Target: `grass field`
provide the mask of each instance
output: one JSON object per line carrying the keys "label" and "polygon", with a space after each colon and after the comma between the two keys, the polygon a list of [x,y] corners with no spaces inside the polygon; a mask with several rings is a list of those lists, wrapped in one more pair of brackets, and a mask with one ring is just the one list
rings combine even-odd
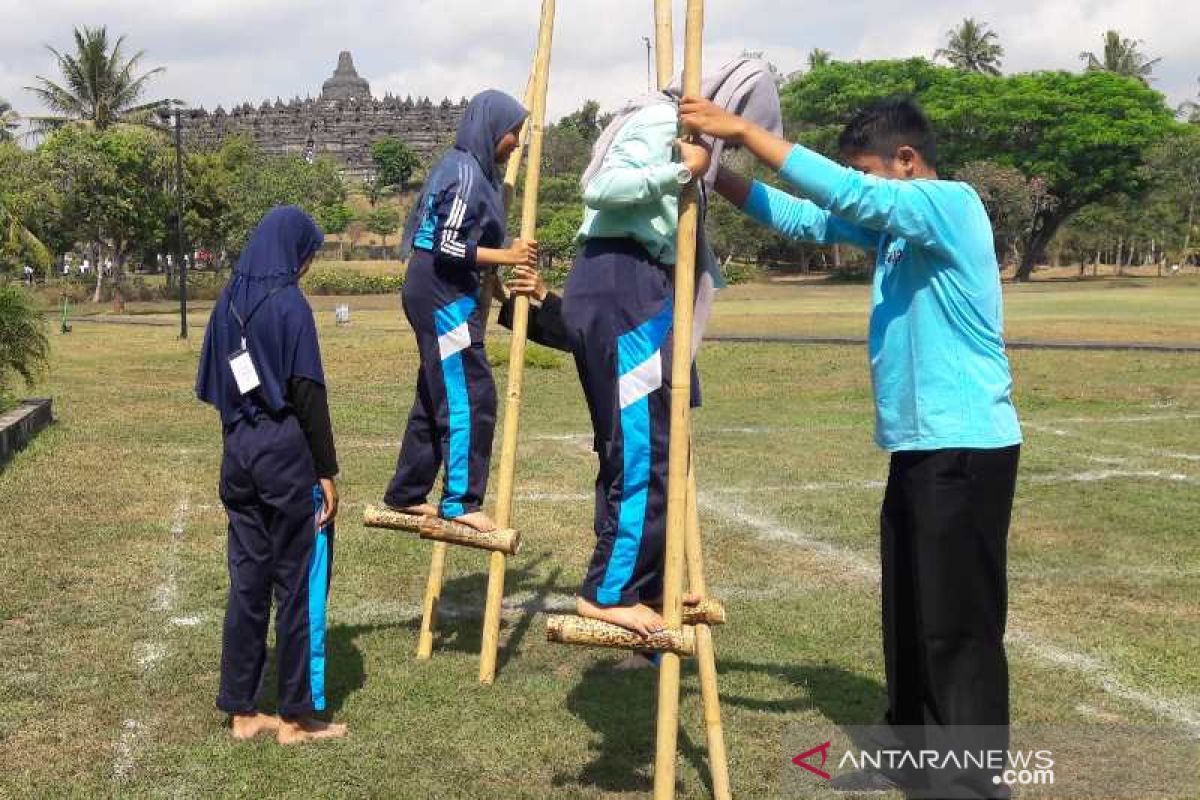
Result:
{"label": "grass field", "polygon": [[[37,393],[53,394],[59,422],[0,473],[0,796],[590,798],[647,794],[653,750],[654,673],[614,673],[612,654],[545,643],[542,612],[568,607],[591,548],[591,455],[586,410],[569,360],[527,372],[515,517],[526,545],[510,563],[500,676],[489,690],[476,684],[485,555],[460,549],[451,552],[440,640],[432,663],[412,658],[430,546],[405,535],[365,530],[358,521],[364,504],[378,500],[394,463],[401,424],[411,401],[416,352],[394,297],[315,298],[342,469],[343,503],[330,614],[332,710],[353,729],[347,741],[289,751],[268,742],[233,745],[213,708],[226,580],[224,516],[215,492],[220,444],[215,415],[191,397],[200,327],[184,345],[170,326],[77,324],[70,336],[53,335],[53,369]],[[1200,355],[1019,351],[1011,354],[1026,440],[1011,539],[1011,647],[1014,717],[1021,722],[1180,722],[1200,729],[1199,603]],[[864,352],[857,347],[713,344],[700,355],[706,405],[696,418],[702,514],[710,582],[729,607],[731,623],[715,633],[734,790],[739,797],[782,797],[790,725],[875,721],[884,703],[878,624],[877,515],[887,460],[871,444],[872,415]],[[1007,308],[1013,337],[1200,342],[1200,280],[1176,279],[1008,287]],[[724,332],[863,335],[866,287],[738,286],[719,305],[713,327]],[[679,797],[707,797],[703,729],[694,667],[685,666]],[[331,308],[348,301],[353,324],[335,328]],[[167,308],[137,320],[171,322]]]}

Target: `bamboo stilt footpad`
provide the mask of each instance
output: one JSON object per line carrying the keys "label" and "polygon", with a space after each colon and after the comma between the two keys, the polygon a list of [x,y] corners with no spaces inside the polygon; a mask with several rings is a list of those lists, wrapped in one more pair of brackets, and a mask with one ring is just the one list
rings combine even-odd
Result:
{"label": "bamboo stilt footpad", "polygon": [[726,611],[722,602],[714,598],[704,598],[699,603],[692,605],[682,605],[682,621],[684,625],[695,625],[699,624],[718,625],[726,624]]}
{"label": "bamboo stilt footpad", "polygon": [[694,656],[696,651],[696,640],[695,629],[690,626],[666,630],[653,636],[643,636],[620,626],[594,619],[569,615],[553,615],[548,618],[546,629],[548,641],[566,644],[636,650],[648,650],[674,653],[681,656]]}
{"label": "bamboo stilt footpad", "polygon": [[377,506],[369,506],[364,510],[364,526],[408,531],[418,533],[420,538],[513,555],[519,551],[520,535],[515,529],[507,528],[484,532],[463,524],[435,517],[408,514]]}

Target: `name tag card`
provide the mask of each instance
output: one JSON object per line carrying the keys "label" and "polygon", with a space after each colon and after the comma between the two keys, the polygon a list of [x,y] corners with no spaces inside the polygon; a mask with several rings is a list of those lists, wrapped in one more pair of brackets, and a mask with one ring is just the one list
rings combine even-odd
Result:
{"label": "name tag card", "polygon": [[242,348],[229,356],[229,364],[240,393],[244,395],[259,387],[261,383],[252,359],[243,341]]}

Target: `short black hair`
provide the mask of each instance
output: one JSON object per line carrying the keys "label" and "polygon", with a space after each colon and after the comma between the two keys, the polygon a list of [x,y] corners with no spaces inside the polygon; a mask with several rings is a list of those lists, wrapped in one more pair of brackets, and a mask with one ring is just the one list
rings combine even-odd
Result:
{"label": "short black hair", "polygon": [[930,167],[934,167],[936,162],[936,138],[930,122],[918,104],[910,96],[894,96],[872,102],[857,112],[847,124],[839,136],[838,149],[844,155],[869,154],[891,159],[899,147],[907,145],[919,153]]}

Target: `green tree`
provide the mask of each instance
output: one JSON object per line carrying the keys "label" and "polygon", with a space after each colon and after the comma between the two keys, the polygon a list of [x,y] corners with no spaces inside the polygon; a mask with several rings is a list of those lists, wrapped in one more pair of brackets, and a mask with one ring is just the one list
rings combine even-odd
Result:
{"label": "green tree", "polygon": [[75,53],[63,53],[49,45],[45,46],[55,58],[61,75],[59,83],[40,75],[35,78],[39,85],[25,88],[37,96],[54,115],[31,118],[35,125],[44,129],[52,129],[73,121],[87,122],[102,131],[118,122],[163,106],[168,100],[140,103],[150,80],[166,70],[161,66],[138,75],[138,69],[145,51],[138,51],[127,58],[124,51],[125,36],[120,36],[110,48],[106,27],[90,28],[74,29]]}
{"label": "green tree", "polygon": [[[47,173],[60,195],[62,222],[72,241],[90,243],[98,256],[99,245],[112,249],[117,270],[121,270],[130,254],[152,248],[165,238],[167,221],[172,205],[167,189],[171,153],[163,137],[151,129],[127,125],[118,125],[104,130],[74,126],[61,127],[43,145],[40,153]],[[104,272],[97,268],[94,301],[99,302]]]}
{"label": "green tree", "polygon": [[17,271],[26,264],[48,270],[52,263],[52,256],[46,243],[53,237],[58,205],[57,195],[45,179],[36,153],[19,148],[14,141],[0,142],[0,175],[4,176],[0,184],[0,270],[8,272]]}
{"label": "green tree", "polygon": [[1193,246],[1196,240],[1197,212],[1200,207],[1200,128],[1187,126],[1154,149],[1149,155],[1147,169],[1152,178],[1174,202],[1170,206],[1180,211],[1181,219],[1176,227],[1182,232],[1178,247],[1178,260],[1184,263],[1193,257]]}
{"label": "green tree", "polygon": [[45,330],[45,319],[30,295],[17,285],[0,285],[0,409],[5,405],[5,399],[11,390],[13,376],[19,376],[27,386],[31,384],[46,364],[49,348]]}
{"label": "green tree", "polygon": [[1017,278],[1028,279],[1035,262],[1062,224],[1083,207],[1118,193],[1137,198],[1150,184],[1141,167],[1149,150],[1178,127],[1162,96],[1140,82],[1107,72],[1044,72],[998,77],[939,67],[921,59],[903,61],[840,63],[800,76],[785,87],[783,101],[789,134],[831,155],[844,120],[863,104],[893,94],[912,94],[921,102],[939,135],[939,171],[949,176],[970,161],[985,160],[1016,168],[1028,178],[1043,178],[1049,200],[1037,213],[1024,245]]}
{"label": "green tree", "polygon": [[236,259],[249,234],[267,212],[275,206],[292,204],[299,206],[315,217],[325,208],[345,202],[347,191],[339,167],[332,159],[322,155],[310,163],[298,155],[277,156],[265,154],[247,137],[228,138],[216,152],[195,154],[189,158],[186,193],[187,207],[187,234],[193,242],[226,252],[227,258]]}
{"label": "green tree", "polygon": [[821,48],[814,48],[809,53],[807,57],[807,64],[810,71],[822,68],[830,65],[833,61],[833,57],[831,52]]}
{"label": "green tree", "polygon": [[1039,178],[1028,178],[1016,168],[1003,166],[987,161],[973,161],[958,170],[955,178],[971,185],[979,195],[992,222],[997,258],[1002,268],[1007,259],[1020,259],[1021,246],[1028,238],[1038,212],[1044,204],[1054,202],[1047,194],[1045,182]]}
{"label": "green tree", "polygon": [[383,246],[387,248],[387,237],[397,231],[401,222],[401,216],[398,210],[389,206],[381,206],[372,210],[367,216],[365,220],[368,231],[381,237]]}
{"label": "green tree", "polygon": [[374,183],[382,190],[400,190],[407,183],[413,174],[421,165],[420,157],[403,141],[395,137],[386,137],[373,143],[371,147],[372,157],[376,172]]}
{"label": "green tree", "polygon": [[[344,202],[340,202],[320,208],[317,213],[316,218],[325,233],[342,237],[355,219],[355,215],[351,208]],[[339,237],[339,258],[345,260],[344,239]]]}
{"label": "green tree", "polygon": [[951,66],[961,70],[999,76],[1004,49],[998,42],[998,35],[988,28],[988,24],[969,17],[963,20],[959,27],[947,31],[947,46],[939,49],[934,53],[934,58],[945,58]]}
{"label": "green tree", "polygon": [[1141,51],[1142,40],[1123,38],[1117,30],[1109,30],[1104,34],[1102,55],[1089,51],[1081,52],[1079,58],[1083,60],[1087,71],[1104,71],[1127,77],[1135,78],[1147,84],[1151,80],[1154,67],[1160,62],[1162,58],[1147,58]]}
{"label": "green tree", "polygon": [[16,131],[18,129],[20,117],[7,100],[0,98],[0,142],[9,141],[13,139]]}

